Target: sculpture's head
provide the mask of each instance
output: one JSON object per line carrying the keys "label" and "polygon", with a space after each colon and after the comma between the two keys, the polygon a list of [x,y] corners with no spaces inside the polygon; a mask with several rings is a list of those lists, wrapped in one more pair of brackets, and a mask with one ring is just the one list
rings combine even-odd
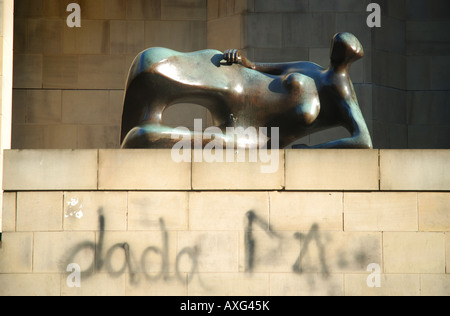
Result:
{"label": "sculpture's head", "polygon": [[358,39],[354,35],[350,33],[339,33],[334,36],[332,41],[330,59],[331,57],[331,64],[335,66],[346,66],[356,61],[364,56],[364,51],[362,45]]}

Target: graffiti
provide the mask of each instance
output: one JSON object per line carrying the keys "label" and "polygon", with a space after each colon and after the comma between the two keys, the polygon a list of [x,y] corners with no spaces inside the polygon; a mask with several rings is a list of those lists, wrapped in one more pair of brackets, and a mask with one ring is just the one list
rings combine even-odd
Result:
{"label": "graffiti", "polygon": [[[245,231],[245,272],[253,272],[255,265],[255,256],[257,243],[254,237],[253,230],[253,225],[256,224],[263,229],[266,234],[272,239],[277,239],[280,247],[283,241],[283,237],[270,229],[268,223],[267,223],[256,215],[253,211],[249,211],[246,215],[247,219],[247,223]],[[292,266],[292,271],[297,274],[302,274],[304,271],[302,263],[309,250],[311,242],[314,241],[319,251],[319,258],[322,276],[327,277],[329,274],[327,264],[325,260],[325,248],[320,237],[318,224],[313,224],[307,236],[297,231],[294,235],[294,238],[299,240],[301,246],[298,259]]]}
{"label": "graffiti", "polygon": [[327,265],[325,259],[325,248],[321,241],[318,224],[313,224],[309,232],[306,236],[299,232],[295,233],[294,237],[300,241],[302,246],[301,248],[299,257],[293,266],[293,271],[300,274],[303,273],[302,262],[304,258],[308,251],[311,241],[314,240],[318,249],[319,253],[319,258],[320,262],[321,272],[324,277],[328,277],[329,273]]}
{"label": "graffiti", "polygon": [[245,272],[252,272],[254,268],[255,264],[255,253],[256,241],[253,234],[253,225],[254,223],[261,227],[269,236],[270,238],[274,239],[276,238],[281,243],[281,237],[276,233],[270,230],[268,223],[267,223],[256,215],[253,211],[249,211],[246,215],[247,221],[247,225],[245,231]]}
{"label": "graffiti", "polygon": [[[99,234],[96,242],[87,241],[78,243],[72,247],[63,261],[65,265],[69,264],[66,271],[71,273],[67,278],[67,284],[73,287],[79,287],[81,280],[85,280],[100,272],[106,273],[111,277],[115,279],[127,273],[130,284],[137,285],[144,281],[152,283],[174,281],[188,284],[196,277],[203,288],[209,290],[208,286],[203,283],[199,269],[201,256],[209,256],[205,251],[201,253],[198,245],[181,249],[176,253],[171,252],[169,240],[170,236],[163,218],[159,218],[160,246],[150,245],[138,254],[131,244],[125,241],[112,244],[105,248],[105,218],[102,208],[98,210]],[[340,269],[349,269],[367,266],[370,259],[366,252],[367,243],[359,240],[355,242],[361,243],[361,247],[354,246],[349,250],[345,248],[330,248],[334,251],[331,261],[327,263],[327,250],[332,239],[325,233],[321,232],[317,223],[313,224],[307,232],[295,232],[292,237],[282,233],[273,231],[267,222],[253,211],[248,211],[245,216],[244,229],[244,242],[243,249],[245,272],[250,275],[257,269],[259,264],[270,265],[286,264],[285,268],[297,275],[306,275],[309,286],[314,289],[314,274],[319,274],[326,281],[330,276],[330,266],[335,266]],[[380,269],[376,269],[377,265],[371,265],[369,271],[376,270],[368,278],[367,284],[371,286],[379,286]],[[74,264],[75,258],[92,253],[93,259],[87,263],[82,271],[78,265]],[[290,245],[291,259],[280,256],[283,252],[283,248],[286,244]],[[267,241],[273,245],[266,245]]]}
{"label": "graffiti", "polygon": [[[90,250],[94,254],[94,258],[90,266],[81,272],[81,279],[87,279],[104,268],[111,277],[115,278],[119,277],[128,272],[129,278],[131,284],[139,284],[141,275],[148,281],[152,282],[169,279],[169,236],[163,218],[159,222],[163,241],[162,248],[151,246],[144,249],[140,257],[140,261],[136,260],[131,247],[127,242],[116,243],[107,250],[104,250],[105,231],[105,220],[102,208],[99,211],[99,234],[98,243],[88,242],[83,242],[72,247],[64,262],[68,263],[72,263],[79,254],[85,250]],[[196,246],[191,248],[187,247],[183,249],[177,254],[175,264],[175,276],[180,282],[185,282],[184,274],[180,270],[180,261],[185,257],[189,259],[191,263],[191,267],[188,275],[195,275],[198,267],[198,258],[199,252]],[[161,257],[161,264],[159,268],[159,272],[155,274],[149,274],[149,269],[148,258],[152,255],[157,255]],[[113,266],[113,257],[118,252],[123,252],[123,265],[119,268]],[[104,251],[107,253],[103,256]]]}

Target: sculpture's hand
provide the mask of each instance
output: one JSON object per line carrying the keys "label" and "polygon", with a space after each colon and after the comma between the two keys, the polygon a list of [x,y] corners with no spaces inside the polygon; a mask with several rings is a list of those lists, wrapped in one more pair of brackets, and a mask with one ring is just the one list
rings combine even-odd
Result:
{"label": "sculpture's hand", "polygon": [[242,56],[241,52],[237,49],[229,49],[224,52],[224,60],[231,64],[234,63],[242,64]]}

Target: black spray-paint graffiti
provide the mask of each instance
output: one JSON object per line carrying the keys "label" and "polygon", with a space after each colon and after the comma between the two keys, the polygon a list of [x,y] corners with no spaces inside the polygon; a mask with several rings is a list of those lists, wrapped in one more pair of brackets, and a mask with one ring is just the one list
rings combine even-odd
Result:
{"label": "black spray-paint graffiti", "polygon": [[[256,241],[253,235],[253,225],[256,224],[262,228],[268,235],[272,239],[277,239],[280,244],[282,241],[282,237],[278,234],[270,229],[268,223],[267,223],[256,215],[254,211],[250,211],[246,214],[247,218],[247,223],[245,233],[245,272],[252,272],[255,266]],[[325,248],[320,237],[318,224],[313,224],[307,236],[297,231],[293,237],[301,242],[301,247],[299,256],[297,260],[293,265],[292,269],[294,273],[301,274],[303,273],[302,262],[308,252],[311,241],[315,242],[319,252],[319,256],[321,272],[324,277],[328,277],[329,272],[325,258]]]}
{"label": "black spray-paint graffiti", "polygon": [[[73,263],[79,253],[85,250],[90,250],[95,254],[91,266],[81,272],[82,279],[87,279],[104,268],[111,277],[119,277],[128,271],[130,283],[135,284],[140,282],[140,276],[143,275],[147,281],[155,282],[161,279],[167,281],[169,278],[169,236],[163,219],[159,219],[160,228],[163,240],[162,244],[162,248],[151,246],[147,247],[142,253],[139,261],[136,260],[131,248],[128,242],[118,243],[109,248],[104,257],[103,256],[104,249],[105,219],[102,208],[99,211],[99,230],[100,228],[98,243],[88,242],[83,242],[73,247],[64,261],[66,263]],[[185,256],[191,261],[191,269],[187,274],[191,276],[197,274],[199,252],[197,247],[185,247],[177,254],[175,264],[175,276],[180,282],[185,282],[184,273],[180,272],[180,263]],[[148,257],[152,255],[158,255],[161,259],[161,265],[159,269],[159,273],[148,273]],[[118,251],[123,251],[124,257],[123,265],[118,269],[113,266],[113,255]]]}
{"label": "black spray-paint graffiti", "polygon": [[[86,250],[94,253],[94,258],[90,266],[81,272],[81,278],[86,279],[103,269],[112,277],[119,277],[128,271],[130,284],[138,284],[142,275],[148,282],[166,281],[170,280],[169,263],[169,235],[163,218],[159,220],[160,229],[162,237],[162,247],[150,246],[144,249],[138,262],[128,242],[116,243],[106,251],[104,247],[105,237],[105,219],[102,208],[99,212],[99,235],[98,242],[83,242],[71,248],[63,263],[67,265],[75,262],[76,257]],[[330,274],[326,259],[326,248],[319,230],[319,224],[313,224],[307,234],[296,232],[292,238],[299,241],[299,254],[297,260],[292,263],[292,272],[296,274],[302,274],[310,271],[304,267],[305,259],[312,249],[312,245],[315,244],[319,260],[318,267],[323,278],[327,278]],[[254,233],[255,226],[259,227],[270,239],[278,243],[278,248],[281,249],[282,245],[286,240],[284,236],[270,229],[268,223],[256,215],[253,210],[246,213],[246,221],[244,235],[245,270],[248,274],[253,272],[257,263],[255,259],[259,250],[257,237]],[[186,282],[186,274],[188,284],[197,274],[201,285],[202,281],[198,273],[200,250],[198,246],[182,248],[176,256],[175,263],[175,278],[181,282]],[[150,256],[160,256],[161,262],[158,273],[148,273]],[[123,252],[123,265],[119,268],[113,266],[113,257],[116,252]],[[180,263],[185,259],[190,260],[190,271],[181,272]],[[366,257],[365,253],[359,252],[354,258],[360,265],[364,264]],[[340,259],[338,264],[342,268],[349,264]]]}

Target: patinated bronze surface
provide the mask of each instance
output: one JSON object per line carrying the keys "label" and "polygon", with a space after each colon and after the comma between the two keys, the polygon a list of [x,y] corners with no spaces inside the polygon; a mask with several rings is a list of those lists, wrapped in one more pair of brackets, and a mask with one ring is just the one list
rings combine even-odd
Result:
{"label": "patinated bronze surface", "polygon": [[[206,107],[212,115],[214,124],[223,131],[222,135],[215,134],[215,140],[226,142],[226,127],[256,128],[268,127],[270,143],[270,127],[279,127],[279,147],[284,148],[299,139],[312,133],[339,126],[345,127],[350,133],[350,137],[317,145],[310,148],[372,148],[372,141],[366,124],[360,109],[349,74],[349,66],[364,55],[362,46],[356,37],[349,33],[340,33],[333,36],[329,68],[325,68],[310,62],[274,63],[253,63],[235,49],[228,50],[224,53],[214,50],[206,50],[190,53],[182,53],[163,48],[151,48],[138,55],[130,70],[124,103],[121,137],[122,148],[171,148],[178,140],[171,137],[175,129],[164,125],[163,120],[164,111],[171,105],[182,103],[193,103]],[[249,144],[254,148],[262,147],[261,143]]]}

